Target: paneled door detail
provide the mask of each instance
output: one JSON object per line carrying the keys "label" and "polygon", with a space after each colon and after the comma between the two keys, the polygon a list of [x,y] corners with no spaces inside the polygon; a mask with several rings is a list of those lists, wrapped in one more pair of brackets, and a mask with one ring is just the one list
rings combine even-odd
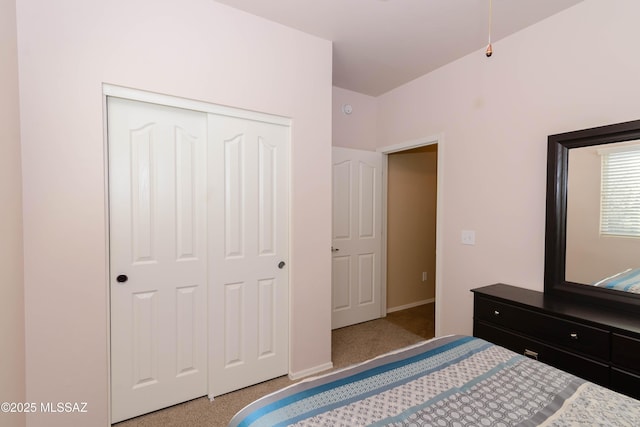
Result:
{"label": "paneled door detail", "polygon": [[109,194],[110,218],[111,361],[112,421],[116,422],[207,394],[207,308],[206,291],[207,269],[206,224],[206,151],[207,117],[204,113],[109,97],[108,103]]}
{"label": "paneled door detail", "polygon": [[381,273],[382,155],[375,152],[333,147],[333,166],[332,271],[332,328],[338,328],[382,317],[381,296]]}
{"label": "paneled door detail", "polygon": [[288,294],[288,173],[289,127],[257,121],[210,115],[208,120],[209,192],[209,305],[210,333],[209,396],[215,396],[288,373]]}

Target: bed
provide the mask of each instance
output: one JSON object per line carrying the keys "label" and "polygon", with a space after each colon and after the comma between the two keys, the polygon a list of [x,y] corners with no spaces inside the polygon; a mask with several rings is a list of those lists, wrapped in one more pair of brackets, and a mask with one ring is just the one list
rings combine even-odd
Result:
{"label": "bed", "polygon": [[633,293],[640,294],[640,268],[630,269],[620,272],[594,283],[594,286]]}
{"label": "bed", "polygon": [[612,391],[478,338],[453,335],[424,342],[368,361],[352,367],[300,382],[255,401],[237,413],[230,422],[229,427],[319,426],[466,426],[599,425],[640,426],[640,401]]}

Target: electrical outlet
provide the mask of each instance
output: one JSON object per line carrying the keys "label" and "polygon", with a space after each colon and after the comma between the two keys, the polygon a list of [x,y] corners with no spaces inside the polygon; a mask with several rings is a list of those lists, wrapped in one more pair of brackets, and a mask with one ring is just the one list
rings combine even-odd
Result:
{"label": "electrical outlet", "polygon": [[427,272],[422,272],[422,282],[423,282],[427,281],[427,276],[428,278]]}

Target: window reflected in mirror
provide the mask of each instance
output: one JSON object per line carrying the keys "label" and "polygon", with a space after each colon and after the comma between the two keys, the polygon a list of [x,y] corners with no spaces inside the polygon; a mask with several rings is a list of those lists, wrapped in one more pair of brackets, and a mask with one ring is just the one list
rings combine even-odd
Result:
{"label": "window reflected in mirror", "polygon": [[567,191],[566,256],[565,281],[640,294],[640,140],[575,148],[569,149]]}

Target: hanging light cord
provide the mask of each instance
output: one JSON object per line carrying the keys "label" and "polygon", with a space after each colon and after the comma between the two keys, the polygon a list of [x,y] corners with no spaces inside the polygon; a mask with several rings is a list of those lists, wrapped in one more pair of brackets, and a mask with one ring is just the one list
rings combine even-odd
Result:
{"label": "hanging light cord", "polygon": [[488,44],[487,48],[485,52],[486,56],[489,57],[491,56],[493,52],[491,42],[492,22],[492,0],[489,0],[489,29],[488,40]]}

